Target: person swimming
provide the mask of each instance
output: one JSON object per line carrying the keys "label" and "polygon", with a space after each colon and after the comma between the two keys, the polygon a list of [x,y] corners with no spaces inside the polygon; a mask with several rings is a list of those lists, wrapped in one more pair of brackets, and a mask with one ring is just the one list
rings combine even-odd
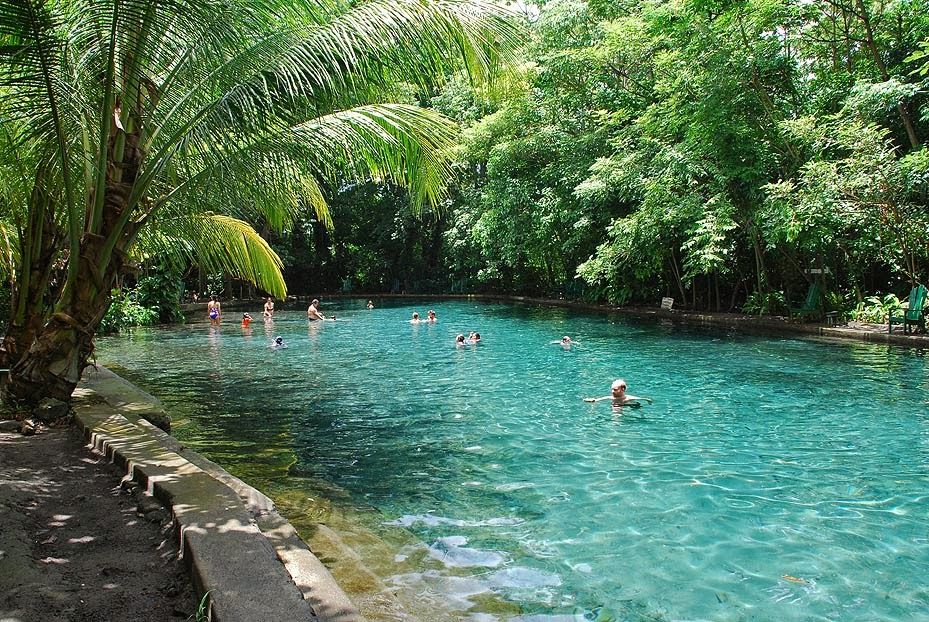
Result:
{"label": "person swimming", "polygon": [[466,345],[465,338],[466,337],[462,334],[457,334],[455,343],[456,347],[460,347]]}
{"label": "person swimming", "polygon": [[437,319],[435,311],[430,309],[427,313],[427,322],[433,323],[437,321]]}
{"label": "person swimming", "polygon": [[612,400],[613,406],[620,406],[634,404],[638,404],[642,401],[646,401],[650,404],[653,403],[653,399],[646,397],[640,397],[626,394],[627,385],[625,379],[619,378],[614,381],[611,386],[611,395],[595,398],[584,398],[584,402],[595,403],[604,400]]}
{"label": "person swimming", "polygon": [[418,313],[419,312],[413,312],[412,317],[410,321],[410,323],[420,323],[421,321],[420,317]]}
{"label": "person swimming", "polygon": [[282,336],[276,336],[272,344],[270,345],[271,349],[283,349],[289,347],[284,342]]}

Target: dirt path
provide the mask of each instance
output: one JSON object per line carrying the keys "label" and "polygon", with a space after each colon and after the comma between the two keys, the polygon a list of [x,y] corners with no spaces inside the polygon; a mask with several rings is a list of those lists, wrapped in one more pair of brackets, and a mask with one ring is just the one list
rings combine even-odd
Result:
{"label": "dirt path", "polygon": [[70,622],[129,620],[136,622],[162,622],[192,618],[197,606],[188,575],[176,555],[176,545],[166,511],[154,510],[143,516],[137,509],[139,500],[120,488],[121,471],[85,447],[75,429],[44,429],[34,436],[0,432],[0,620],[19,622],[57,621]]}

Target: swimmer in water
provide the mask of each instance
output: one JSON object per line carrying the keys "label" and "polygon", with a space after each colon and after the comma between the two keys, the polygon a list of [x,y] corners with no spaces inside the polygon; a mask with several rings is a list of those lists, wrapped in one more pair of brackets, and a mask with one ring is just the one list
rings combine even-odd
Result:
{"label": "swimmer in water", "polygon": [[[307,311],[307,315],[308,319],[312,321],[321,320],[326,320],[327,318],[321,314],[318,308],[321,302],[317,299],[313,299]],[[335,319],[334,317],[331,319]]]}
{"label": "swimmer in water", "polygon": [[614,381],[611,386],[611,394],[607,396],[592,398],[584,398],[584,402],[594,403],[605,400],[611,400],[613,406],[620,406],[647,401],[649,404],[653,403],[652,399],[647,397],[640,397],[626,394],[627,385],[625,380],[620,378]]}

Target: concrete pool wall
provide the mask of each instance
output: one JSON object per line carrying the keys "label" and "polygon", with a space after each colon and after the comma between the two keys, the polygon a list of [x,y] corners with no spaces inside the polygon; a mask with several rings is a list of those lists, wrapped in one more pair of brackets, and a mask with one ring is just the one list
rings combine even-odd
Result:
{"label": "concrete pool wall", "polygon": [[199,596],[209,593],[210,619],[222,622],[253,622],[257,620],[291,621],[358,622],[363,617],[287,520],[280,515],[268,497],[182,445],[144,418],[163,412],[157,400],[105,368],[88,368],[74,396],[74,417],[89,444],[126,470],[126,480],[133,480],[167,507],[173,517],[179,547]]}

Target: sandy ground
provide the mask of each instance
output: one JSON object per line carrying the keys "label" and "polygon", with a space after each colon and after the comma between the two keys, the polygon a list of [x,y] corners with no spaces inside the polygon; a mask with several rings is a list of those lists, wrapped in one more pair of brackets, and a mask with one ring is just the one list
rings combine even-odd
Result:
{"label": "sandy ground", "polygon": [[167,513],[148,499],[120,488],[122,471],[85,447],[75,428],[41,429],[35,437],[0,431],[0,622],[86,622],[128,620],[136,622],[161,622],[192,619],[197,606],[188,575],[176,555],[176,544]]}

